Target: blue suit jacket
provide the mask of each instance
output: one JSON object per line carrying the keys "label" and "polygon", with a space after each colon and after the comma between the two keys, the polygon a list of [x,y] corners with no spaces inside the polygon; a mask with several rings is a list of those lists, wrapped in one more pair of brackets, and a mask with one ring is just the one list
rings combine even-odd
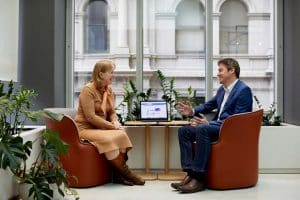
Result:
{"label": "blue suit jacket", "polygon": [[218,125],[220,126],[225,119],[230,116],[234,114],[242,113],[246,112],[250,112],[252,111],[252,107],[253,101],[251,89],[243,82],[239,80],[237,82],[232,89],[225,104],[219,120],[217,120],[220,109],[224,95],[225,91],[222,85],[217,91],[216,95],[211,99],[205,103],[195,107],[194,112],[194,116],[199,116],[199,113],[206,114],[214,110],[215,109],[217,109],[217,113],[213,119],[213,120],[208,123],[211,124]]}

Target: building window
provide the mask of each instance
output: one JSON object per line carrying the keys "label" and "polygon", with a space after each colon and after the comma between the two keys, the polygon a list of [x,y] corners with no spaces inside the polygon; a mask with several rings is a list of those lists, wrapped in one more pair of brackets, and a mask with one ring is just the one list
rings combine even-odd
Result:
{"label": "building window", "polygon": [[85,21],[85,53],[103,53],[108,51],[109,47],[108,40],[109,42],[108,36],[107,15],[107,2],[103,0],[90,0],[86,8],[85,13],[86,18]]}
{"label": "building window", "polygon": [[248,54],[248,23],[247,10],[244,4],[238,0],[229,0],[224,3],[220,9],[221,13],[220,26],[220,54]]}
{"label": "building window", "polygon": [[177,13],[176,20],[176,53],[192,53],[199,52],[203,53],[205,48],[205,29],[204,31],[205,17],[204,8],[199,1],[191,0],[184,0],[177,6],[176,13]]}

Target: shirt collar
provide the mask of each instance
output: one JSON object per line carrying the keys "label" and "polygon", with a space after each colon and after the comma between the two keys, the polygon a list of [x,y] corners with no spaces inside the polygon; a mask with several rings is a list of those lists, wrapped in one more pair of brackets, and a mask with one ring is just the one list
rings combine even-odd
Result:
{"label": "shirt collar", "polygon": [[227,89],[224,85],[223,87],[225,91],[225,92],[229,92],[230,93],[233,88],[234,87],[238,80],[237,78],[233,83],[228,86]]}

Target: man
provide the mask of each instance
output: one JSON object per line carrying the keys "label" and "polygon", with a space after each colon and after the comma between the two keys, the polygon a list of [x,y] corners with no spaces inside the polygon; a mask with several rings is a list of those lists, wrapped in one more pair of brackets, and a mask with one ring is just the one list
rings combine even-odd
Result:
{"label": "man", "polygon": [[[177,108],[181,113],[182,115],[193,116],[189,125],[179,128],[178,132],[178,136],[180,148],[181,164],[183,171],[187,172],[186,176],[180,183],[172,183],[171,187],[183,193],[191,193],[201,191],[205,189],[205,173],[210,154],[211,143],[218,140],[219,134],[219,130],[221,125],[225,119],[234,114],[248,112],[252,112],[252,93],[250,88],[243,82],[239,80],[240,67],[237,61],[231,58],[227,58],[218,61],[218,71],[217,75],[219,82],[222,86],[218,89],[216,94],[214,97],[204,104],[197,106],[193,109],[190,104],[177,103]],[[208,121],[204,114],[210,113],[213,109],[217,109],[217,112],[214,118],[210,121]],[[192,151],[192,144],[196,141],[196,149],[194,153]]]}

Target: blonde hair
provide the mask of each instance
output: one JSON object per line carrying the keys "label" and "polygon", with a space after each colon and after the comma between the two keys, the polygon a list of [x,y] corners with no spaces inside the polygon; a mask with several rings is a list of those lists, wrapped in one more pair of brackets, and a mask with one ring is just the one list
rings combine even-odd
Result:
{"label": "blonde hair", "polygon": [[104,73],[110,70],[114,70],[116,66],[115,65],[111,60],[100,60],[102,61],[98,61],[94,66],[94,67],[92,75],[92,80],[96,85],[97,88],[101,86],[102,82],[101,78],[99,74],[100,74],[100,72]]}

